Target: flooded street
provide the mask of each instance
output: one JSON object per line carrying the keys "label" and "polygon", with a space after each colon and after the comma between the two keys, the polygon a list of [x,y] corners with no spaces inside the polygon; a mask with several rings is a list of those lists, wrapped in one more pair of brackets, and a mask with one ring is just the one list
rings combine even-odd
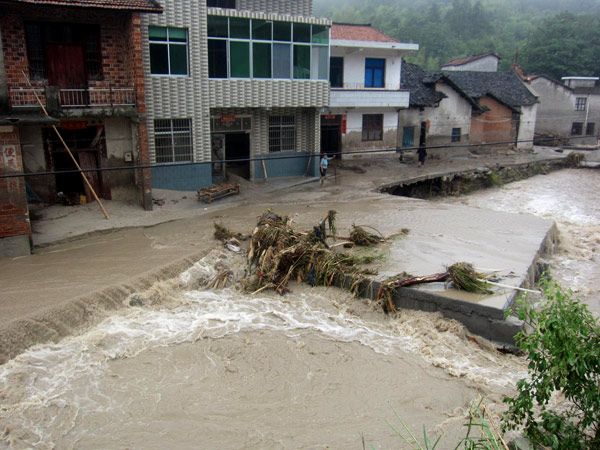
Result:
{"label": "flooded street", "polygon": [[[502,397],[514,392],[513,384],[527,373],[523,358],[503,354],[469,339],[463,325],[430,313],[403,311],[392,317],[383,315],[379,308],[338,289],[293,285],[293,292],[283,297],[263,292],[253,296],[231,289],[211,291],[197,289],[201,280],[211,279],[218,265],[231,267],[240,277],[246,267],[242,258],[216,249],[173,280],[158,282],[146,290],[114,300],[129,305],[82,334],[34,347],[0,367],[0,448],[147,449],[186,448],[336,449],[361,448],[361,433],[369,448],[385,449],[402,447],[386,421],[399,426],[394,411],[420,436],[424,424],[430,436],[444,435],[438,449],[454,448],[459,436],[463,436],[466,411],[481,395],[495,419],[503,412]],[[438,200],[432,208],[454,210],[453,202],[478,208],[535,215],[556,221],[561,235],[560,249],[551,262],[553,274],[585,296],[596,313],[600,311],[597,254],[600,247],[600,208],[597,202],[600,171],[565,170],[464,197]],[[427,218],[423,218],[423,229],[414,231],[425,256],[439,264],[440,257],[427,247]],[[490,229],[500,215],[482,212],[475,217],[488,218]],[[421,203],[410,201],[416,210]],[[435,239],[447,239],[440,233]]]}

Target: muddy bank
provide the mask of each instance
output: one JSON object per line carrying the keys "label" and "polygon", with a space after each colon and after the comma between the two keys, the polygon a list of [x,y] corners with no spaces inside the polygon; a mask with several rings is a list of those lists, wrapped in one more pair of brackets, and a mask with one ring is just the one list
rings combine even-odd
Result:
{"label": "muddy bank", "polygon": [[414,198],[429,199],[444,196],[453,196],[470,193],[479,190],[503,185],[508,183],[525,179],[541,174],[546,174],[558,170],[575,167],[580,163],[581,157],[575,154],[570,154],[567,158],[502,166],[482,167],[474,170],[460,171],[453,174],[447,174],[440,176],[427,176],[397,183],[387,184],[380,188],[380,192],[384,192],[394,195]]}

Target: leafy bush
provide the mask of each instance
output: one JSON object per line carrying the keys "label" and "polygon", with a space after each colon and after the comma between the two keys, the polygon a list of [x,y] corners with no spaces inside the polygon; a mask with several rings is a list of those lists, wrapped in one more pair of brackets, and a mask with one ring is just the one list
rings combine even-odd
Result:
{"label": "leafy bush", "polygon": [[[541,284],[545,297],[537,308],[521,299],[515,309],[519,317],[530,327],[517,335],[517,343],[527,354],[529,362],[529,377],[517,383],[518,395],[513,398],[506,398],[509,408],[503,419],[503,429],[515,429],[523,425],[525,436],[535,444],[557,449],[599,449],[600,445],[600,330],[597,320],[584,304],[573,298],[572,290],[566,291],[553,281],[543,280]],[[563,395],[567,402],[560,409],[550,410],[550,401],[557,395]]]}

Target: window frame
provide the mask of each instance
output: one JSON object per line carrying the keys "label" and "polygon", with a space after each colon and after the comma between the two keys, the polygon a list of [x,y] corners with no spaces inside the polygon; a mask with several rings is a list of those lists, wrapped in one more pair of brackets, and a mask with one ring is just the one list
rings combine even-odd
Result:
{"label": "window frame", "polygon": [[[190,77],[189,44],[189,32],[188,28],[167,26],[149,25],[148,28],[148,46],[149,52],[150,72],[151,76],[182,77]],[[166,46],[167,54],[167,61],[168,73],[154,73],[152,67],[152,45],[157,46],[162,45]],[[178,73],[171,73],[172,68],[171,51],[171,46],[181,46],[185,47],[185,63],[186,69],[185,73],[180,74]],[[153,40],[150,35],[150,28],[163,29],[166,31],[166,40]],[[176,30],[185,30],[185,42],[177,41],[170,41],[170,31],[171,29]]]}
{"label": "window frame", "polygon": [[[194,158],[193,137],[192,118],[161,118],[153,120],[154,130],[154,155],[155,163],[161,165],[177,164],[183,162],[193,162]],[[177,137],[184,137],[188,135],[189,154],[189,158],[185,159],[176,159],[175,149],[177,145],[175,139]],[[158,138],[161,137],[166,137],[166,136],[170,137],[170,161],[159,161],[158,149],[159,151]],[[160,126],[160,122],[167,122],[168,120],[169,130],[167,131],[157,131],[157,128],[165,128],[164,126]],[[185,125],[185,130],[180,126]],[[160,158],[165,159],[164,154]],[[175,122],[180,120],[180,123]]]}
{"label": "window frame", "polygon": [[[329,69],[329,79],[331,88],[344,88],[344,57],[334,56],[330,56]],[[341,82],[338,86],[337,82],[334,86],[333,79],[333,70],[339,70],[339,77],[335,77],[340,79]],[[336,60],[336,64],[332,64],[334,59]]]}
{"label": "window frame", "polygon": [[[571,132],[571,136],[579,136],[583,134],[583,122],[572,122]],[[577,131],[577,130],[579,130],[578,134]]]}
{"label": "window frame", "polygon": [[[215,35],[208,34],[207,38],[208,42],[220,40],[226,42],[226,51],[227,79],[311,80],[328,81],[330,49],[330,28],[318,25],[284,21],[266,21],[262,19],[248,18],[250,33],[248,38],[240,37],[232,37],[231,20],[241,19],[236,17],[209,15],[207,19],[209,22],[215,18],[227,21],[227,27],[226,36],[222,36],[217,28]],[[235,62],[231,55],[231,42],[248,42],[250,48],[249,57],[250,73],[248,77],[232,76],[232,66]],[[255,69],[255,64],[261,61],[255,61],[255,45],[262,49],[264,45],[269,45],[269,77],[265,76],[267,72]],[[283,70],[286,65],[275,60],[275,54],[289,54],[289,70]],[[327,57],[323,57],[324,67],[317,56],[325,50]],[[223,79],[223,77],[210,77],[210,57],[209,59],[209,78]],[[308,59],[308,68],[298,63],[305,63]],[[276,71],[278,75],[284,73],[288,77],[275,76]],[[266,23],[271,28],[268,32],[265,28]],[[296,36],[299,31],[303,32],[302,36]],[[285,33],[287,28],[290,33]],[[320,50],[315,52],[315,48]],[[323,75],[322,79],[318,75]],[[293,31],[298,28],[297,32]],[[267,68],[266,64],[263,69]]]}
{"label": "window frame", "polygon": [[459,142],[461,141],[462,131],[460,127],[453,127],[451,133],[451,142]]}
{"label": "window frame", "polygon": [[[273,153],[292,152],[297,151],[297,145],[296,141],[297,137],[296,129],[297,121],[295,115],[279,115],[281,116],[271,115],[269,119],[268,131],[269,135],[269,154]],[[285,132],[288,132],[292,130],[292,137],[291,142],[294,144],[290,146],[288,142],[284,142],[284,139],[289,139]],[[293,123],[284,123],[286,119],[290,122],[290,118]],[[274,123],[276,118],[279,123]]]}
{"label": "window frame", "polygon": [[585,132],[586,136],[594,136],[595,134],[595,122],[588,122],[586,125],[586,127]]}
{"label": "window frame", "polygon": [[362,127],[362,141],[382,141],[384,134],[384,114],[363,114],[362,118],[363,122]]}
{"label": "window frame", "polygon": [[[365,69],[364,88],[385,88],[386,62],[386,58],[365,58]],[[381,85],[376,85],[375,81],[376,79],[375,74],[381,70]],[[383,61],[383,65],[381,67],[372,64],[376,61]],[[371,82],[367,83],[369,71],[371,74]],[[371,65],[368,64],[371,63]]]}
{"label": "window frame", "polygon": [[575,106],[575,111],[585,111],[587,106],[587,98],[585,97],[576,97]]}

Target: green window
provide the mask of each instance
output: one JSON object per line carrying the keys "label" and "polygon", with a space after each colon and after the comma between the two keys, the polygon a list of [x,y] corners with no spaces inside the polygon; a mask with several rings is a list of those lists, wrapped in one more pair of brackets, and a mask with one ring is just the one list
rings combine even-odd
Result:
{"label": "green window", "polygon": [[272,23],[270,21],[260,20],[256,19],[252,21],[252,39],[257,40],[272,40],[272,34],[271,27]]}
{"label": "green window", "polygon": [[271,78],[271,44],[261,43],[253,43],[253,77],[258,78]]}
{"label": "green window", "polygon": [[293,75],[295,79],[310,79],[310,53],[311,47],[307,45],[294,45],[293,66]]}
{"label": "green window", "polygon": [[162,27],[150,26],[148,30],[149,38],[151,73],[165,75],[188,75],[188,70],[187,30],[183,28]]}
{"label": "green window", "polygon": [[[207,16],[209,78],[249,78],[304,79],[327,80],[329,76],[329,30],[328,26],[238,17],[216,16]],[[158,63],[163,62],[163,66],[168,66],[164,61],[157,58]],[[178,71],[183,69],[175,67]]]}
{"label": "green window", "polygon": [[230,28],[230,38],[249,39],[250,37],[250,20],[242,18],[229,18]]}
{"label": "green window", "polygon": [[287,41],[287,42],[291,41],[291,23],[287,22],[283,22],[275,21],[273,24],[273,40],[278,41]]}
{"label": "green window", "polygon": [[207,32],[209,37],[220,37],[225,38],[229,37],[228,28],[228,18],[223,16],[208,16]]}
{"label": "green window", "polygon": [[329,29],[324,26],[312,25],[312,43],[321,44],[328,44],[329,40]]}
{"label": "green window", "polygon": [[311,24],[294,23],[293,28],[294,33],[293,34],[293,38],[294,42],[300,42],[311,43]]}
{"label": "green window", "polygon": [[231,62],[230,67],[231,71],[230,76],[237,78],[250,78],[250,51],[249,42],[244,42],[230,41],[230,50]]}

